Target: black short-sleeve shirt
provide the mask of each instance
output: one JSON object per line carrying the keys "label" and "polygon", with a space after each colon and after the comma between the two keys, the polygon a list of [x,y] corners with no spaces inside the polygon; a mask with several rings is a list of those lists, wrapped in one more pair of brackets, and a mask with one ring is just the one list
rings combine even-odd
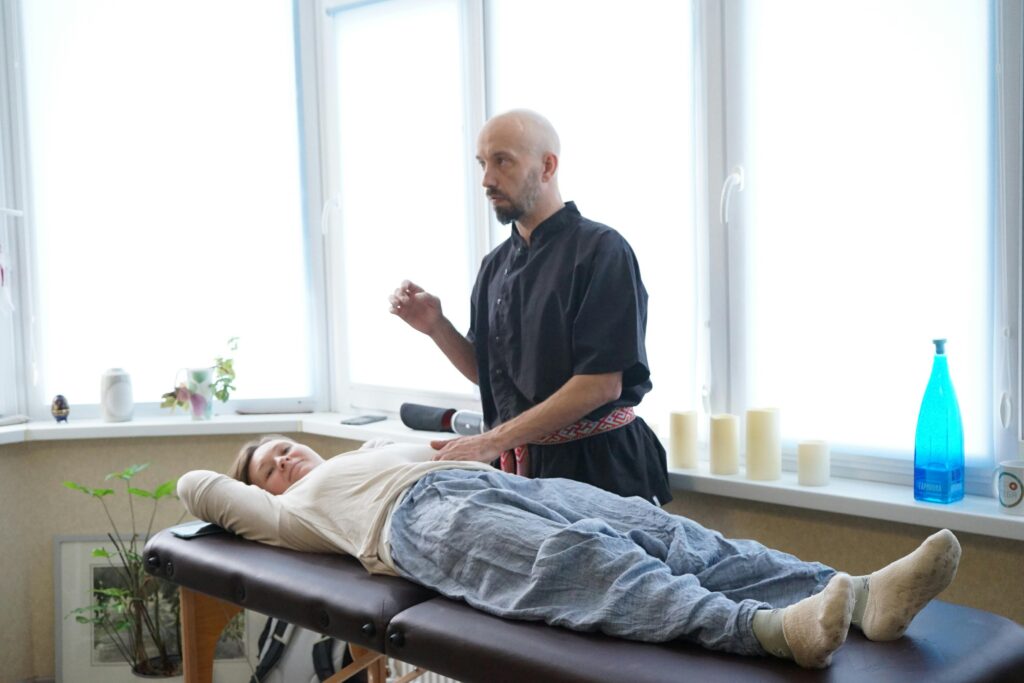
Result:
{"label": "black short-sleeve shirt", "polygon": [[[549,398],[574,375],[624,372],[620,398],[593,411],[587,418],[599,419],[617,407],[636,406],[652,387],[645,347],[647,298],[636,257],[626,240],[612,228],[582,217],[573,202],[569,203],[534,229],[528,246],[513,225],[510,237],[484,258],[472,295],[469,339],[474,345],[485,421],[492,427],[509,420]],[[619,468],[616,477],[662,481],[653,491],[650,483],[626,482],[613,486],[598,483],[582,469],[607,468],[597,463],[558,463],[558,476],[568,476],[632,495],[656,496],[663,503],[669,500],[663,450],[652,433],[637,439],[659,454],[614,454],[615,459],[649,461],[630,473]],[[531,447],[531,465],[539,476],[544,476],[544,453],[560,446]],[[593,437],[579,441],[572,451],[586,450]]]}

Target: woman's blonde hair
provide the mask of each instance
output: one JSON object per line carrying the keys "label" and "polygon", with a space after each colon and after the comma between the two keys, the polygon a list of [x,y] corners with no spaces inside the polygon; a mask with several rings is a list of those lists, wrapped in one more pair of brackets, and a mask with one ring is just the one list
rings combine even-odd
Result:
{"label": "woman's blonde hair", "polygon": [[291,441],[293,440],[281,434],[267,434],[251,440],[243,445],[239,451],[232,465],[227,472],[227,475],[248,485],[252,483],[249,474],[249,466],[252,458],[256,450],[261,446],[271,441],[284,439],[283,440]]}

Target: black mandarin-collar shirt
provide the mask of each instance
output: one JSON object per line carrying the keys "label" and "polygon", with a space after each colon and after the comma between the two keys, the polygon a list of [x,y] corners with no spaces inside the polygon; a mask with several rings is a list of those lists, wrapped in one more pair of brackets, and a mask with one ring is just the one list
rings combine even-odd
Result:
{"label": "black mandarin-collar shirt", "polygon": [[548,398],[576,374],[596,374],[623,371],[621,397],[586,416],[596,420],[618,407],[637,405],[652,386],[645,348],[647,297],[635,255],[626,240],[615,230],[582,217],[573,202],[569,203],[535,228],[528,246],[513,225],[510,237],[484,258],[472,295],[469,339],[474,345],[485,421],[491,427],[511,419]]}

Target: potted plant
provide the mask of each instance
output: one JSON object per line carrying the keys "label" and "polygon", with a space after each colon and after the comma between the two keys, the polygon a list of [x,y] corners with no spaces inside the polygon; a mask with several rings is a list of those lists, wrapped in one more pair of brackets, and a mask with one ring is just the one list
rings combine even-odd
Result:
{"label": "potted plant", "polygon": [[[185,369],[186,381],[178,383],[173,390],[162,395],[161,408],[169,408],[173,410],[178,407],[190,409],[192,418],[196,420],[209,420],[212,416],[212,402],[214,398],[222,402],[227,402],[234,387],[233,382],[236,376],[233,366],[233,358],[216,357],[212,366]],[[238,337],[233,337],[228,340],[228,350],[235,351],[238,347]]]}
{"label": "potted plant", "polygon": [[[113,488],[92,488],[70,481],[62,482],[66,487],[83,493],[100,502],[112,528],[107,535],[115,549],[113,553],[103,548],[93,549],[92,556],[105,558],[117,579],[108,585],[93,585],[94,603],[71,611],[79,623],[92,625],[102,633],[136,674],[142,676],[173,676],[180,673],[181,659],[180,614],[176,600],[176,591],[161,591],[163,582],[145,571],[143,549],[150,537],[157,508],[161,500],[169,497],[175,500],[176,480],[166,481],[150,491],[132,486],[132,478],[147,468],[148,464],[130,466],[125,470],[107,475],[106,480],[118,480],[124,483],[131,526],[130,533],[122,534],[105,500],[116,493]],[[138,530],[139,517],[148,515],[144,532]],[[137,510],[136,499],[146,502]]]}

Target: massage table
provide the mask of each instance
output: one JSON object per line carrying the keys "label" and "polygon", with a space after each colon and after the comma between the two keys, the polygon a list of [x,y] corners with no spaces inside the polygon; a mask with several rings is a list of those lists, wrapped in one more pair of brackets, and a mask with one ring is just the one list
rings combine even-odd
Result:
{"label": "massage table", "polygon": [[[854,628],[826,671],[805,670],[790,662],[768,657],[747,657],[709,651],[688,642],[652,644],[572,631],[539,623],[499,619],[397,577],[369,575],[353,558],[340,555],[303,553],[252,542],[227,533],[184,540],[165,530],[154,535],[144,548],[147,571],[180,586],[185,683],[211,683],[214,649],[219,633],[235,613],[245,608],[347,641],[355,660],[329,680],[333,683],[367,669],[371,683],[386,683],[386,656],[467,683],[621,682],[626,683],[781,681],[944,683],[1024,681],[1024,628],[1008,619],[975,609],[934,601],[919,614],[904,637],[891,643],[870,643]],[[411,681],[416,671],[395,680]]]}

